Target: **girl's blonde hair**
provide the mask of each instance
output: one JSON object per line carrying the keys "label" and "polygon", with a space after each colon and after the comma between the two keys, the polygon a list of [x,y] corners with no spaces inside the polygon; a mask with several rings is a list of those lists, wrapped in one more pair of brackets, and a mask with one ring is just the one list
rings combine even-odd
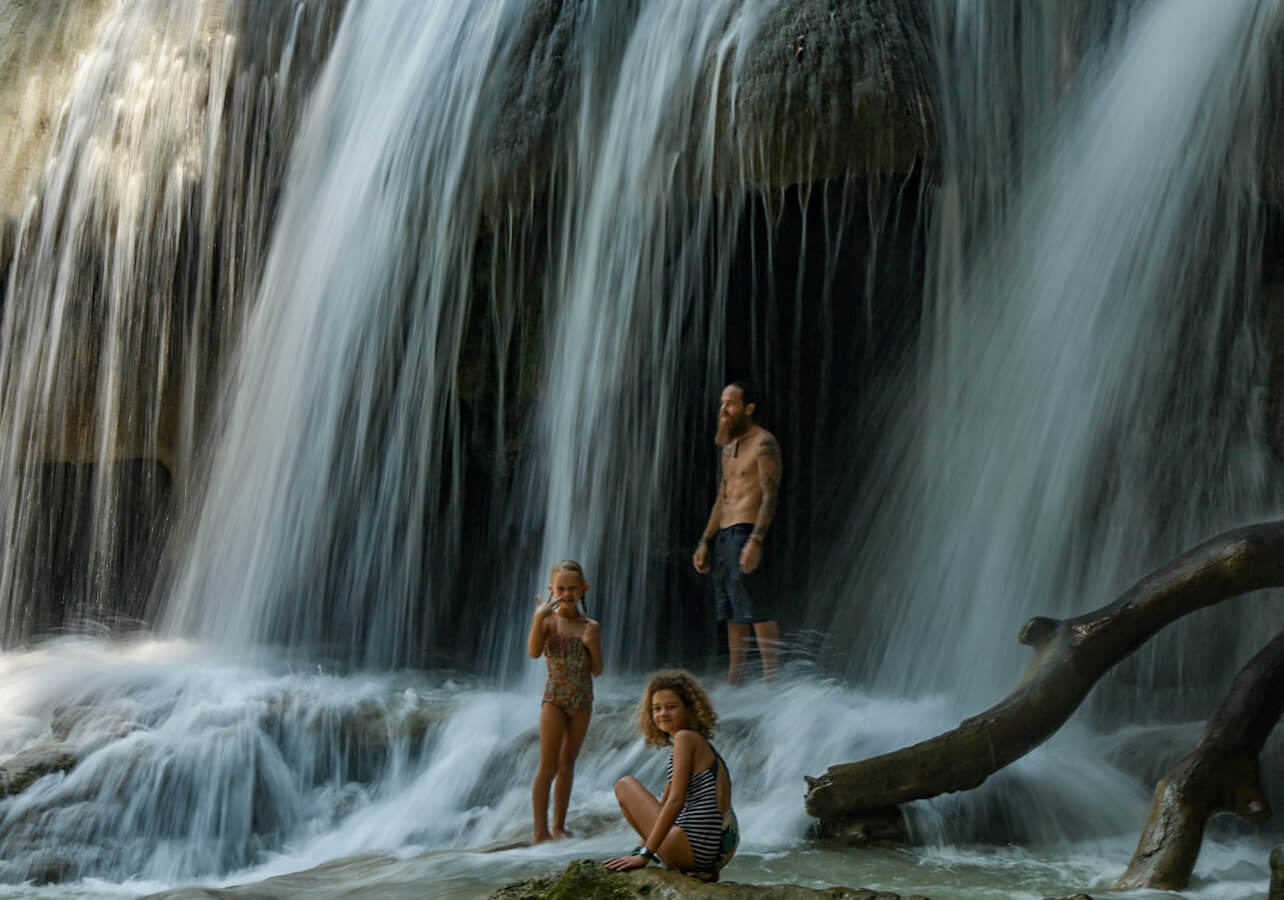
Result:
{"label": "girl's blonde hair", "polygon": [[585,581],[584,571],[581,565],[577,561],[566,559],[558,562],[553,566],[549,576],[551,578],[560,572],[571,572],[578,575],[581,582]]}
{"label": "girl's blonde hair", "polygon": [[651,706],[654,693],[661,690],[671,690],[679,696],[688,711],[688,726],[708,740],[717,726],[717,716],[707,693],[694,676],[685,670],[671,669],[654,673],[649,680],[643,693],[637,714],[638,727],[647,745],[664,746],[670,743],[670,736],[658,728],[652,719]]}

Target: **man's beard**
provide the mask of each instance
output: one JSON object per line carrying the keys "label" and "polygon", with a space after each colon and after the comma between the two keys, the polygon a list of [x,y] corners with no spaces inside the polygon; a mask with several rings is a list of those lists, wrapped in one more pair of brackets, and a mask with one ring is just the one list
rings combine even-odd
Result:
{"label": "man's beard", "polygon": [[725,417],[720,419],[715,437],[715,445],[720,446],[725,446],[742,435],[746,430],[746,421],[742,418]]}

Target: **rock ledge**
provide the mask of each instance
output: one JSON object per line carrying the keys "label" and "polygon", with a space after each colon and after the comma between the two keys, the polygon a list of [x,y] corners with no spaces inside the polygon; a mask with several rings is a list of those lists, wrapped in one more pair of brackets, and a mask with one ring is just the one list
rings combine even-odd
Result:
{"label": "rock ledge", "polygon": [[841,887],[814,889],[788,884],[766,885],[750,885],[727,882],[707,884],[673,871],[652,868],[623,873],[608,872],[595,860],[576,860],[561,872],[549,873],[506,886],[492,895],[491,900],[928,900],[919,896],[905,897],[892,893]]}

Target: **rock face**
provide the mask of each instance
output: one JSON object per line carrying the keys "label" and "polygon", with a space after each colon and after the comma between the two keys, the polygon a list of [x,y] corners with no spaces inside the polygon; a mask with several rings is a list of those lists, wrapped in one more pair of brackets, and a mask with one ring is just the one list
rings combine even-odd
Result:
{"label": "rock face", "polygon": [[58,742],[49,741],[28,748],[13,756],[0,766],[0,796],[11,796],[22,792],[38,779],[50,773],[69,770],[77,761],[69,746]]}
{"label": "rock face", "polygon": [[[647,900],[800,900],[901,900],[900,896],[892,893],[842,887],[832,887],[818,890],[792,885],[748,885],[733,883],[708,884],[672,871],[656,869],[644,869],[626,873],[610,872],[594,860],[577,860],[561,873],[552,873],[509,885],[492,895],[491,900],[624,900],[643,897]],[[921,897],[908,897],[904,900],[928,900]]]}
{"label": "rock face", "polygon": [[862,815],[829,822],[818,822],[815,829],[815,836],[837,840],[847,845],[861,847],[879,844],[888,845],[905,844],[909,842],[908,828],[903,814],[899,807],[891,807]]}
{"label": "rock face", "polygon": [[1270,854],[1270,869],[1271,873],[1268,900],[1284,900],[1284,844],[1277,844]]}

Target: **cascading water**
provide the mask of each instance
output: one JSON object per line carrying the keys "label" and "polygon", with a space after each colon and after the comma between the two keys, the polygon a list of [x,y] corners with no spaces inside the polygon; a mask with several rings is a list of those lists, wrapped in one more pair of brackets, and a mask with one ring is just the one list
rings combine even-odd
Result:
{"label": "cascading water", "polygon": [[[593,723],[577,769],[571,824],[585,839],[531,848],[513,846],[529,836],[529,781],[538,752],[533,723],[536,701],[529,691],[499,691],[477,680],[259,669],[252,672],[184,642],[151,641],[115,648],[78,639],[4,659],[4,748],[27,746],[44,731],[52,707],[54,736],[81,759],[74,769],[42,780],[0,808],[0,874],[7,883],[91,874],[125,883],[116,893],[145,893],[193,877],[218,885],[252,881],[265,896],[341,896],[349,892],[405,897],[486,897],[495,887],[573,858],[611,855],[629,839],[620,826],[612,786],[628,772],[654,784],[663,771],[664,752],[644,747],[634,734],[634,680],[609,677],[599,682]],[[911,885],[935,896],[987,896],[995,884],[1021,884],[985,862],[985,854],[958,848],[915,864],[898,853],[823,854],[802,844],[809,820],[798,799],[801,772],[817,770],[844,753],[871,754],[949,725],[954,711],[937,699],[915,702],[879,699],[824,681],[801,679],[777,686],[714,691],[721,719],[717,744],[734,774],[737,812],[746,828],[736,879],[775,881],[792,853],[805,861],[791,880]],[[1122,830],[1144,814],[1144,798],[1131,779],[1074,749],[1045,751],[1006,772],[984,792],[984,804],[1009,804],[1003,812],[1012,835],[1049,842]],[[1035,862],[1021,875],[1029,889],[1093,882],[1111,854],[1084,846],[1054,866]],[[951,843],[995,835],[992,822],[949,806],[916,814],[916,829],[947,834]],[[102,884],[86,883],[82,895],[110,894]],[[1049,801],[1058,807],[1055,823],[1039,811]],[[1073,786],[1052,773],[1073,770]],[[1096,798],[1103,793],[1115,798],[1108,810]],[[976,866],[976,873],[959,875],[960,864]]]}
{"label": "cascading water", "polygon": [[[985,41],[1015,20],[1004,4],[935,5],[942,75],[960,88],[943,91],[946,173],[936,199],[932,273],[921,362],[887,452],[898,483],[878,486],[860,559],[836,579],[867,594],[868,656],[853,663],[883,688],[918,693],[949,688],[974,710],[1012,688],[1028,652],[1014,641],[1017,629],[1031,614],[1072,615],[1102,605],[1155,564],[1225,528],[1269,514],[1278,500],[1262,433],[1260,398],[1265,371],[1259,340],[1256,271],[1258,136],[1268,48],[1279,13],[1277,3],[1205,4],[1175,0],[1113,10],[1111,29],[1088,17],[1067,18],[1060,4],[1023,4],[1017,54],[1011,41]],[[1200,681],[1228,679],[1233,668],[1210,675],[1204,641],[1164,645]],[[1061,73],[1067,48],[1084,32],[1110,38],[1104,49],[1092,44],[1073,73]],[[1261,630],[1250,624],[1230,661],[1217,650],[1218,665],[1248,657]],[[1151,671],[1142,692],[1166,677]],[[1206,696],[1186,713],[1206,714]]]}
{"label": "cascading water", "polygon": [[[4,19],[36,46],[55,47],[36,72],[6,71],[5,95],[25,90],[30,99],[11,130],[5,204],[19,215],[5,223],[13,255],[5,260],[6,290],[0,351],[5,441],[0,446],[0,527],[6,552],[0,576],[4,639],[11,643],[41,629],[109,615],[111,609],[142,613],[156,565],[148,534],[161,532],[172,501],[184,494],[197,462],[193,436],[214,413],[218,370],[261,269],[266,227],[284,156],[266,138],[292,132],[291,80],[315,67],[325,16],[263,17],[253,24],[263,31],[248,37],[243,8],[215,3],[69,4],[8,10]],[[48,89],[61,83],[70,88],[55,104]],[[44,142],[51,148],[42,165],[33,148]]]}
{"label": "cascading water", "polygon": [[[52,890],[87,897],[250,882],[257,896],[481,897],[508,880],[631,845],[610,788],[627,771],[657,787],[664,754],[645,749],[631,731],[639,668],[654,663],[673,608],[664,569],[687,564],[686,508],[712,499],[679,495],[714,455],[707,431],[736,328],[772,327],[732,286],[772,269],[784,195],[752,196],[735,111],[746,48],[762,40],[797,65],[824,44],[769,30],[791,20],[777,0],[411,3],[327,3],[181,5],[154,1],[118,4],[98,27],[100,76],[187,94],[163,116],[145,91],[124,91],[150,112],[131,121],[156,152],[83,172],[148,173],[109,233],[157,245],[106,254],[119,338],[94,355],[114,378],[132,368],[154,396],[134,404],[158,418],[168,339],[211,361],[182,369],[181,428],[144,431],[141,455],[164,458],[161,433],[175,434],[176,518],[174,567],[154,590],[172,636],[113,643],[71,638],[0,656],[0,752],[60,753],[57,770],[0,803],[0,882],[90,879]],[[857,687],[827,680],[820,662],[795,658],[782,684],[713,691],[745,841],[727,876],[737,880],[845,883],[939,897],[1044,896],[1103,886],[1122,869],[1145,813],[1146,779],[1175,751],[1162,732],[1099,736],[1079,722],[977,790],[908,808],[916,851],[837,852],[808,841],[802,776],[936,734],[1007,685],[1019,658],[1001,650],[1024,615],[1095,606],[1150,561],[1272,503],[1252,425],[1256,379],[1253,282],[1255,126],[1277,2],[1101,4],[940,3],[932,8],[946,171],[928,191],[932,271],[903,432],[889,433],[888,472],[877,509],[806,471],[830,518],[852,518],[863,552],[819,528],[774,546],[858,559],[833,582],[796,564],[788,610],[842,643],[849,618],[860,625],[849,659],[878,673]],[[571,804],[576,841],[526,848],[539,690],[504,679],[520,661],[530,594],[563,555],[586,562],[609,653]],[[5,312],[67,331],[79,244],[62,215],[35,258],[24,240],[11,265]],[[7,473],[42,456],[16,421],[66,422],[64,382],[35,377],[59,355],[6,324],[5,370],[33,383],[5,413]],[[1194,896],[1260,894],[1266,852],[1260,838],[1210,841]],[[70,184],[93,139],[54,140],[45,206],[103,208],[107,190]],[[802,190],[799,206],[822,205],[826,245],[861,217],[903,209],[872,181],[866,206]],[[834,472],[861,462],[782,430],[790,473],[823,458]],[[792,384],[803,382],[804,236],[793,279]],[[779,416],[821,443],[845,416],[829,407]],[[838,251],[824,248],[820,323],[845,313],[831,295]],[[17,536],[43,502],[14,489],[3,507]],[[735,271],[761,198],[768,250]],[[177,297],[221,319],[158,329]],[[94,521],[109,527],[123,493],[102,481]],[[122,106],[83,86],[86,121]],[[136,263],[191,244],[176,271]],[[131,405],[104,387],[93,422]],[[1149,443],[1155,438],[1193,450],[1175,466]],[[1201,508],[1185,514],[1173,483],[1201,490]],[[875,598],[860,617],[841,609],[856,589]],[[533,125],[521,112],[533,96],[549,113]],[[9,565],[9,598],[32,579]],[[840,406],[846,382],[818,392]],[[54,226],[34,213],[21,234]],[[793,387],[784,403],[820,404]],[[92,462],[119,459],[96,441]],[[198,466],[191,435],[209,442]]]}
{"label": "cascading water", "polygon": [[450,610],[463,504],[457,374],[472,290],[471,276],[484,199],[499,173],[483,161],[498,137],[509,57],[522,25],[522,3],[478,4],[466,12],[447,4],[352,7],[338,38],[300,139],[261,292],[272,299],[256,307],[236,374],[235,400],[214,461],[205,500],[169,604],[172,625],[227,643],[278,642],[297,647],[333,647],[338,656],[386,666],[419,660],[423,642]]}
{"label": "cascading water", "polygon": [[[689,4],[653,2],[641,9],[614,82],[585,84],[581,106],[610,110],[601,122],[585,114],[572,159],[577,173],[568,186],[571,210],[559,254],[563,262],[553,291],[560,299],[547,356],[550,370],[536,415],[539,438],[528,486],[516,505],[541,512],[543,539],[539,561],[581,556],[593,580],[607,586],[598,610],[611,627],[606,633],[605,651],[626,669],[645,664],[658,633],[654,552],[663,544],[674,505],[687,499],[655,488],[675,482],[675,446],[681,446],[683,414],[693,395],[702,400],[717,391],[729,254],[719,254],[710,278],[704,251],[711,241],[723,248],[738,224],[739,209],[716,205],[712,152],[720,109],[707,101],[711,84],[738,80],[738,51],[749,44],[771,2]],[[531,611],[524,605],[514,613],[519,621]],[[503,652],[517,656],[512,640]]]}

